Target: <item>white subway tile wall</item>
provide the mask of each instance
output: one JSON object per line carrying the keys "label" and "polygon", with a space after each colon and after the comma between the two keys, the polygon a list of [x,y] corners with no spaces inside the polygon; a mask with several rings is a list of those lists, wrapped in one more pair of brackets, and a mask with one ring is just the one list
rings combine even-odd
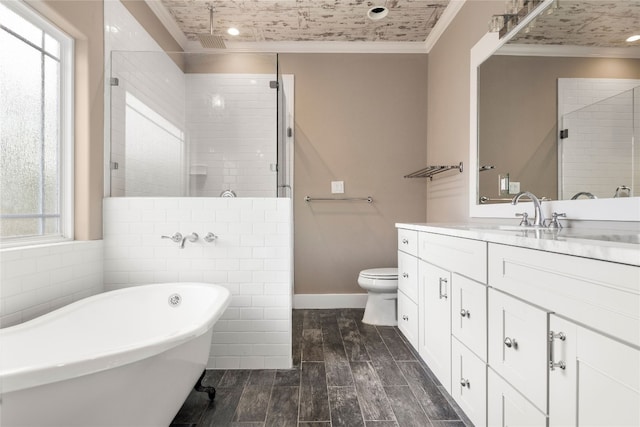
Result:
{"label": "white subway tile wall", "polygon": [[[268,84],[276,78],[276,74],[185,74],[146,32],[120,2],[105,2],[105,20],[107,31],[105,40],[107,76],[118,78],[118,86],[108,86],[105,125],[110,127],[105,136],[110,137],[111,151],[106,153],[111,162],[108,176],[111,196],[195,196],[216,197],[226,190],[232,190],[240,197],[275,197],[277,193],[277,146],[277,91]],[[132,95],[153,113],[149,114],[132,107],[126,95]],[[176,137],[174,127],[182,132]]]}
{"label": "white subway tile wall", "polygon": [[[291,198],[109,198],[104,200],[104,266],[105,288],[109,290],[149,283],[198,281],[223,285],[232,293],[232,303],[215,326],[208,368],[217,369],[287,368],[291,366],[292,253],[292,216]],[[184,250],[169,239],[161,239],[162,235],[171,235],[177,231],[185,235],[196,232],[201,238],[193,243],[186,241]],[[204,242],[203,238],[209,231],[219,236],[213,243]]]}
{"label": "white subway tile wall", "polygon": [[3,249],[0,255],[0,280],[2,287],[0,294],[0,326],[5,327],[15,325],[47,313],[75,301],[103,292],[103,241],[74,241],[73,242],[18,248]]}
{"label": "white subway tile wall", "polygon": [[277,129],[277,91],[268,84],[276,78],[275,74],[186,74],[187,115],[186,119],[190,156],[190,196],[218,197],[224,190],[232,190],[242,197],[276,197]]}
{"label": "white subway tile wall", "polygon": [[637,150],[633,150],[633,88],[640,85],[640,80],[624,79],[558,79],[558,98],[562,129],[568,129],[568,137],[562,141],[560,158],[563,178],[561,185],[563,198],[569,198],[578,192],[587,191],[599,197],[609,198],[614,196],[616,188],[622,185],[630,186],[637,194],[636,178],[633,174],[633,161],[638,159]]}

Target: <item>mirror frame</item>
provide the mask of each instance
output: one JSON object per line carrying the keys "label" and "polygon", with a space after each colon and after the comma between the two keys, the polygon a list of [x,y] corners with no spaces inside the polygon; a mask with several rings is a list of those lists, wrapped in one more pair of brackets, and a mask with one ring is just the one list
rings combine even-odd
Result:
{"label": "mirror frame", "polygon": [[[523,19],[511,32],[501,39],[498,33],[487,32],[473,47],[470,52],[470,123],[469,192],[469,216],[481,218],[508,218],[515,219],[515,213],[523,210],[523,206],[514,206],[510,204],[492,204],[482,205],[478,203],[478,175],[479,171],[478,152],[478,67],[512,37],[551,4],[554,0],[545,0],[538,9]],[[623,198],[564,200],[545,201],[542,205],[545,217],[549,218],[553,212],[566,213],[568,220],[587,220],[640,222],[640,197]],[[526,191],[526,187],[521,190]]]}

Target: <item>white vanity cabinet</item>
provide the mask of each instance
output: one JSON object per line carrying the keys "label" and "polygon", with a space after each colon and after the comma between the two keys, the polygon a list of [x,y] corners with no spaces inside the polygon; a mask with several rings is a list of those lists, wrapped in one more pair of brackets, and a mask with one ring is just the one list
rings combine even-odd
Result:
{"label": "white vanity cabinet", "polygon": [[509,426],[543,427],[547,427],[547,416],[540,411],[524,397],[511,385],[492,370],[490,368],[488,372],[487,417],[487,425],[493,427],[511,427]]}
{"label": "white vanity cabinet", "polygon": [[560,427],[587,424],[594,426],[640,426],[640,352],[632,347],[557,316],[551,314],[550,329],[554,339],[550,341],[550,363],[554,363],[549,373],[549,411],[550,427]]}
{"label": "white vanity cabinet", "polygon": [[418,239],[419,271],[419,353],[441,383],[454,397],[477,427],[486,424],[486,284],[486,242],[430,233],[419,233]]}
{"label": "white vanity cabinet", "polygon": [[487,367],[486,363],[475,354],[466,346],[454,336],[452,336],[451,343],[451,372],[452,382],[450,394],[462,409],[475,427],[481,427],[486,425],[486,409]]}
{"label": "white vanity cabinet", "polygon": [[546,379],[547,367],[547,312],[494,289],[489,288],[488,347],[489,354],[488,363],[491,368],[518,390],[538,408],[545,414],[547,410],[547,383]]}
{"label": "white vanity cabinet", "polygon": [[[495,370],[514,388],[547,414],[550,426],[586,425],[593,426],[640,426],[640,268],[635,266],[499,244],[490,243],[488,260],[489,272],[489,370]],[[531,357],[508,360],[509,355],[514,356],[516,352],[510,352],[500,346],[502,337],[514,335],[520,344],[522,339],[515,334],[529,335],[531,341],[526,348]],[[492,413],[500,409],[493,407],[490,398],[488,412]],[[490,382],[488,391],[490,397],[494,393]],[[508,323],[520,327],[509,330]],[[526,346],[520,345],[523,354]]]}
{"label": "white vanity cabinet", "polygon": [[419,354],[447,391],[451,392],[451,332],[450,319],[451,307],[449,298],[451,282],[451,276],[450,272],[421,260],[419,260],[419,302],[418,306],[419,318]]}
{"label": "white vanity cabinet", "polygon": [[398,303],[397,307],[398,327],[413,347],[418,348],[419,335],[418,328],[418,283],[419,279],[418,274],[418,232],[412,230],[398,229]]}
{"label": "white vanity cabinet", "polygon": [[[640,268],[635,260],[638,248],[623,247],[624,252],[612,257],[609,243],[592,243],[589,250],[583,249],[581,240],[575,239],[569,244],[562,239],[545,241],[516,234],[465,231],[465,227],[425,226],[415,227],[416,235],[405,244],[411,247],[416,239],[418,279],[416,300],[406,295],[415,295],[412,290],[400,290],[398,297],[411,303],[418,316],[417,330],[419,354],[453,398],[476,426],[640,426]],[[559,253],[563,247],[573,251],[573,255]]]}

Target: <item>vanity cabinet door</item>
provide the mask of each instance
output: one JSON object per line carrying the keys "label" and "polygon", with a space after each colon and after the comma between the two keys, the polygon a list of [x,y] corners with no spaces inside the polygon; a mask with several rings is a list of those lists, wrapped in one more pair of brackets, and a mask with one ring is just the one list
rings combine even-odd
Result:
{"label": "vanity cabinet door", "polygon": [[457,339],[453,336],[452,341],[452,386],[451,394],[453,398],[472,422],[474,426],[479,427],[486,425],[486,393],[487,387],[486,372],[487,370],[485,362],[481,360]]}
{"label": "vanity cabinet door", "polygon": [[418,302],[418,259],[415,257],[401,251],[398,251],[398,289],[416,303]]}
{"label": "vanity cabinet door", "polygon": [[464,277],[453,273],[452,280],[451,302],[452,306],[451,310],[452,335],[457,338],[484,361],[486,362],[487,358],[487,287]]}
{"label": "vanity cabinet door", "polygon": [[534,406],[513,387],[490,368],[488,370],[487,413],[487,425],[493,427],[509,427],[513,426],[524,427],[546,427],[547,423],[547,417]]}
{"label": "vanity cabinet door", "polygon": [[407,339],[410,344],[416,349],[418,348],[418,311],[417,304],[400,291],[398,294],[398,327],[399,329]]}
{"label": "vanity cabinet door", "polygon": [[[559,427],[580,425],[599,426],[640,426],[640,351],[593,331],[553,315],[550,315],[550,329],[554,334],[554,338],[550,345],[550,358],[556,364],[549,372],[549,417],[550,425]],[[556,365],[563,362],[564,369]]]}
{"label": "vanity cabinet door", "polygon": [[450,296],[451,274],[445,270],[423,261],[419,261],[419,326],[420,330],[419,349],[419,354],[448,392],[451,393],[451,351]]}
{"label": "vanity cabinet door", "polygon": [[524,395],[543,412],[547,412],[547,374],[548,314],[544,311],[493,289],[489,289],[488,356],[489,365],[515,388]]}

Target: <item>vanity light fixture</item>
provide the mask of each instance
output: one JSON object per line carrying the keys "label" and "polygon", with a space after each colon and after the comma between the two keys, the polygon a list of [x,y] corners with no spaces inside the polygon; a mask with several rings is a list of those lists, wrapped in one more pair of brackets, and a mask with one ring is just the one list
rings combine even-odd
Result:
{"label": "vanity light fixture", "polygon": [[640,40],[640,34],[636,34],[631,36],[626,39],[626,42],[634,42]]}
{"label": "vanity light fixture", "polygon": [[240,34],[240,32],[237,28],[231,27],[232,28],[228,28],[227,33],[232,36],[236,36]]}
{"label": "vanity light fixture", "polygon": [[507,0],[505,7],[505,11],[503,14],[493,15],[489,22],[489,32],[499,32],[499,37],[502,38],[514,28],[539,5],[545,1],[543,0]]}

